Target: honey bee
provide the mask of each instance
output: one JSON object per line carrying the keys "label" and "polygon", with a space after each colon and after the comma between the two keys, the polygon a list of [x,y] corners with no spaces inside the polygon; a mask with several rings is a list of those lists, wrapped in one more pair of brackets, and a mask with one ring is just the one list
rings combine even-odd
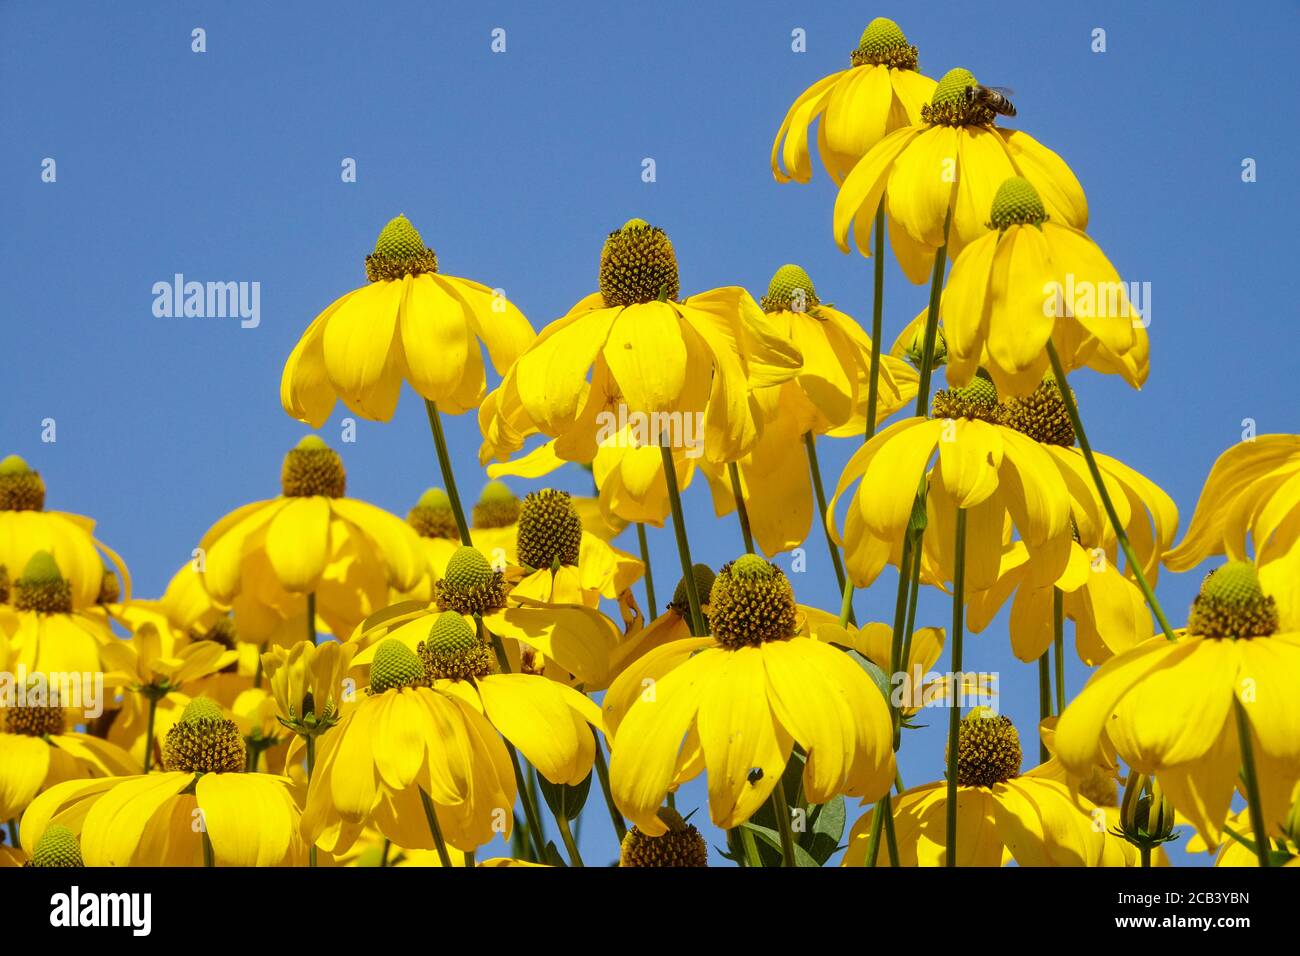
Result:
{"label": "honey bee", "polygon": [[971,105],[978,105],[986,107],[996,114],[1012,117],[1016,116],[1016,109],[1008,97],[1013,91],[1007,88],[999,87],[988,87],[978,85],[966,87],[967,102]]}

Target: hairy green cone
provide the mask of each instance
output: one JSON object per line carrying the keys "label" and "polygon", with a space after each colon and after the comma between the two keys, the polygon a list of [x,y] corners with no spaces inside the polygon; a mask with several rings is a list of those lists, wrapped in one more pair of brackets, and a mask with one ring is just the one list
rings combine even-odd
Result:
{"label": "hairy green cone", "polygon": [[425,640],[419,644],[417,651],[423,664],[426,679],[430,681],[439,679],[462,680],[484,677],[492,673],[494,657],[491,647],[479,637],[461,614],[453,611],[446,611],[436,617]]}
{"label": "hairy green cone", "polygon": [[729,649],[756,645],[793,636],[796,628],[796,606],[792,588],[787,578],[777,566],[754,554],[747,554],[723,567],[717,576],[710,591],[708,616],[712,634],[720,645]]}
{"label": "hairy green cone", "polygon": [[38,473],[30,468],[21,456],[11,455],[0,461],[0,511],[43,511],[46,490],[43,482]]}
{"label": "hairy green cone", "polygon": [[453,610],[463,614],[484,614],[503,606],[505,602],[505,589],[504,576],[501,572],[494,570],[482,553],[470,546],[461,546],[449,559],[443,578],[436,584],[436,602],[440,610]]}
{"label": "hairy green cone", "polygon": [[813,312],[820,303],[812,281],[805,270],[794,264],[787,264],[780,267],[773,275],[766,295],[762,297],[760,305],[765,314],[781,311]]}
{"label": "hairy green cone", "polygon": [[1189,613],[1188,633],[1209,638],[1245,639],[1272,635],[1279,629],[1279,617],[1275,599],[1263,593],[1255,566],[1251,561],[1232,561],[1209,573]]}
{"label": "hairy green cone", "polygon": [[451,506],[449,496],[441,488],[428,488],[407,515],[407,523],[422,537],[460,541],[459,532]]}
{"label": "hairy green cone", "polygon": [[509,527],[519,520],[521,505],[519,500],[507,485],[498,480],[492,480],[485,485],[477,502],[472,509],[472,523],[474,528],[488,529]]}
{"label": "hairy green cone", "polygon": [[859,46],[851,55],[852,66],[875,65],[916,71],[918,63],[917,48],[908,44],[906,36],[896,23],[888,18],[878,17],[870,22],[861,36]]}
{"label": "hairy green cone", "polygon": [[[696,588],[696,592],[701,602],[707,605],[716,577],[715,573],[709,566],[701,563],[693,564],[693,577]],[[690,613],[688,592],[686,580],[684,576],[679,580],[667,609],[673,611],[683,618],[687,618]]]}
{"label": "hairy green cone", "polygon": [[667,832],[657,837],[647,836],[634,826],[626,835],[621,845],[619,867],[707,867],[707,844],[697,828],[687,822],[675,810],[665,807],[658,810],[658,818],[668,826]]}
{"label": "hairy green cone", "polygon": [[367,277],[371,282],[400,280],[406,276],[437,272],[437,258],[435,253],[425,245],[420,234],[404,215],[399,215],[387,223],[381,231],[377,239],[374,252],[366,256],[365,263]]}
{"label": "hairy green cone", "polygon": [[675,300],[680,293],[678,266],[673,245],[664,231],[639,219],[631,219],[618,230],[609,234],[601,253],[599,275],[599,289],[607,306],[625,306],[655,301],[660,299]]}
{"label": "hairy green cone", "polygon": [[30,863],[31,867],[52,868],[71,868],[84,866],[81,850],[76,836],[68,827],[58,824],[50,824],[35,845]]}
{"label": "hairy green cone", "polygon": [[1002,183],[995,195],[991,208],[990,220],[987,224],[989,228],[1003,231],[1013,225],[1032,225],[1040,228],[1048,218],[1044,205],[1035,187],[1025,178],[1016,176],[1009,178]]}
{"label": "hairy green cone", "polygon": [[577,566],[582,542],[582,523],[567,492],[546,489],[527,495],[521,507],[518,523],[517,551],[521,565],[531,569],[547,569],[558,566]]}
{"label": "hairy green cone", "polygon": [[930,104],[923,105],[921,109],[922,120],[927,124],[954,126],[989,125],[993,123],[995,115],[991,109],[972,100],[969,91],[979,86],[976,79],[968,69],[954,68],[944,75],[937,85]]}
{"label": "hairy green cone", "polygon": [[986,707],[976,707],[961,721],[958,730],[957,783],[961,786],[990,787],[1014,778],[1019,775],[1022,757],[1019,735],[1010,719],[1001,715],[994,715]]}
{"label": "hairy green cone", "polygon": [[66,614],[72,611],[72,597],[71,584],[63,578],[53,555],[46,551],[37,551],[28,561],[21,576],[13,583],[12,594],[13,606],[19,611],[30,611],[47,614]]}
{"label": "hairy green cone", "polygon": [[227,719],[217,704],[209,699],[200,697],[192,700],[186,707],[180,720],[170,728],[166,736],[163,751],[163,765],[166,770],[199,773],[226,773],[243,772],[246,768],[246,744],[234,721]]}
{"label": "hairy green cone", "polygon": [[1076,437],[1062,393],[1054,378],[1047,378],[1031,394],[1021,397],[1009,397],[1001,401],[997,411],[997,422],[1029,437],[1036,442],[1064,447],[1073,447],[1076,442]]}
{"label": "hairy green cone", "polygon": [[996,422],[999,410],[997,389],[988,374],[981,368],[967,385],[959,388],[944,389],[937,391],[932,402],[932,417],[936,419],[956,419],[960,418]]}
{"label": "hairy green cone", "polygon": [[301,497],[322,496],[336,498],[344,496],[346,488],[346,475],[339,455],[317,436],[308,434],[285,457],[282,469],[282,494],[287,497]]}
{"label": "hairy green cone", "polygon": [[392,638],[387,638],[378,646],[371,665],[369,689],[370,694],[379,694],[391,689],[419,686],[425,683],[423,663],[417,654],[399,640]]}

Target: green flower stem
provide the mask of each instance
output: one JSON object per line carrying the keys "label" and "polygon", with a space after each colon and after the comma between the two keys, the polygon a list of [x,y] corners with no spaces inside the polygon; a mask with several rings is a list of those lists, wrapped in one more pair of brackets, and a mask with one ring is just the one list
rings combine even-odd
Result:
{"label": "green flower stem", "polygon": [[910,669],[911,653],[915,629],[915,617],[919,592],[919,576],[922,553],[920,546],[920,539],[918,534],[917,545],[913,548],[911,576],[911,584],[909,592],[906,620],[899,663],[900,669]]}
{"label": "green flower stem", "polygon": [[964,616],[966,530],[967,522],[965,508],[956,511],[956,522],[954,558],[951,670],[950,678],[953,688],[948,733],[945,866],[955,868],[957,860],[957,767],[959,731],[961,711],[957,685],[962,669],[962,651]]}
{"label": "green flower stem", "polygon": [[881,358],[880,354],[882,330],[884,271],[884,257],[883,248],[885,233],[885,218],[883,199],[877,209],[875,221],[873,304],[871,333],[872,351],[870,359],[866,427],[863,441],[869,441],[876,431]]}
{"label": "green flower stem", "polygon": [[847,583],[842,594],[841,608],[839,618],[839,625],[845,628],[853,614],[852,600],[854,592],[854,588],[851,583]]}
{"label": "green flower stem", "polygon": [[1153,590],[1148,582],[1107,489],[1081,421],[1076,403],[1069,387],[1064,369],[1053,342],[1049,339],[1046,348],[1055,378],[1095,486],[1101,499],[1113,530],[1126,557],[1127,570],[1132,572],[1140,589],[1168,641],[1175,641],[1173,631]]}
{"label": "green flower stem", "polygon": [[147,695],[148,699],[148,709],[145,752],[143,766],[143,773],[148,774],[151,769],[155,735],[155,726],[158,697],[150,691]]}
{"label": "green flower stem", "polygon": [[472,544],[470,531],[458,491],[439,411],[436,403],[426,399],[426,408],[441,472],[461,540],[462,544],[468,546]]}
{"label": "green flower stem", "polygon": [[915,412],[916,416],[925,417],[929,407],[934,354],[936,345],[940,303],[946,262],[948,236],[951,222],[952,211],[950,207],[945,217],[944,230],[944,244],[936,250],[929,299],[922,354],[922,359]]}
{"label": "green flower stem", "polygon": [[[916,608],[919,591],[919,577],[923,554],[924,525],[918,525],[912,520],[905,535],[899,562],[899,578],[891,643],[890,676],[891,682],[899,672],[909,668]],[[888,702],[894,729],[894,750],[898,750],[901,744],[901,711],[895,705],[892,693]],[[924,483],[918,493],[918,501],[923,500],[924,488]]]}
{"label": "green flower stem", "polygon": [[894,816],[892,809],[892,797],[888,792],[882,800],[882,804],[884,808],[884,827],[887,849],[890,861],[890,866],[895,868],[900,866],[900,861],[895,830]]}
{"label": "green flower stem", "polygon": [[791,822],[791,815],[784,791],[784,785],[782,780],[778,780],[772,792],[772,805],[780,838],[783,866],[788,867],[793,867],[797,866]]}
{"label": "green flower stem", "polygon": [[16,819],[11,818],[7,823],[9,840],[9,845],[15,849],[19,846],[18,824]]}
{"label": "green flower stem", "polygon": [[1140,864],[1142,868],[1150,868],[1151,862],[1152,848],[1148,846],[1139,847],[1140,857]]}
{"label": "green flower stem", "polygon": [[899,860],[894,827],[891,795],[887,793],[874,806],[865,866],[876,867],[882,833],[886,835],[886,844],[891,868],[899,866]]}
{"label": "green flower stem", "polygon": [[445,868],[450,868],[452,864],[436,815],[436,811],[430,797],[421,787],[419,791],[430,833],[433,837],[435,845],[441,864]]}
{"label": "green flower stem", "polygon": [[1270,850],[1267,829],[1264,821],[1254,757],[1250,725],[1241,701],[1235,694],[1233,700],[1242,764],[1241,777],[1246,793],[1256,852],[1259,866],[1266,868],[1270,866],[1269,854]]}
{"label": "green flower stem", "polygon": [[307,640],[314,645],[318,643],[318,635],[316,623],[316,595],[314,591],[307,594],[306,603],[306,618]]}
{"label": "green flower stem", "polygon": [[[305,736],[306,757],[307,763],[307,777],[309,784],[314,773],[315,755],[315,737],[309,734]],[[318,853],[316,845],[313,843],[309,848],[309,867],[318,867]]]}
{"label": "green flower stem", "polygon": [[215,868],[215,856],[210,837],[205,825],[201,832],[204,864],[204,868]]}
{"label": "green flower stem", "polygon": [[[846,576],[839,549],[825,520],[827,506],[823,483],[816,450],[816,435],[810,431],[804,434],[804,438],[817,505],[817,517],[823,529],[839,588],[843,593],[847,586]],[[856,624],[850,603],[848,622]]]}
{"label": "green flower stem", "polygon": [[743,541],[746,553],[755,553],[751,529],[740,478],[738,468],[735,462],[731,462],[727,465],[731,489],[736,507],[736,511],[742,534]]}
{"label": "green flower stem", "polygon": [[475,851],[466,851],[463,853],[464,861],[464,868],[476,868],[476,856]]}
{"label": "green flower stem", "polygon": [[389,856],[392,844],[388,838],[385,837],[381,853],[380,868],[386,868],[389,866]]}
{"label": "green flower stem", "polygon": [[1055,661],[1055,682],[1056,712],[1059,716],[1064,712],[1066,699],[1065,681],[1063,592],[1059,588],[1053,587],[1053,642]]}
{"label": "green flower stem", "polygon": [[703,636],[707,633],[702,612],[700,599],[694,576],[680,494],[671,449],[667,444],[661,444],[661,449],[664,471],[670,502],[674,528],[681,565],[689,603],[691,631],[694,636]]}
{"label": "green flower stem", "polygon": [[641,557],[644,567],[644,583],[648,602],[647,609],[647,620],[653,620],[659,611],[655,595],[652,570],[647,537],[644,524],[637,523],[636,528]]}
{"label": "green flower stem", "polygon": [[872,868],[876,866],[883,828],[884,807],[885,807],[888,794],[874,805],[865,865]]}
{"label": "green flower stem", "polygon": [[578,847],[571,830],[569,823],[564,814],[556,814],[555,819],[570,859],[571,866],[575,868],[583,868],[584,864],[579,853]]}
{"label": "green flower stem", "polygon": [[[1050,650],[1045,650],[1038,660],[1039,708],[1040,724],[1044,720],[1052,716],[1052,691],[1051,670],[1049,658]],[[1039,745],[1040,763],[1044,763],[1050,758],[1050,754],[1040,735]]]}
{"label": "green flower stem", "polygon": [[[530,793],[517,750],[511,742],[503,737],[503,741],[510,757],[519,795],[524,808],[529,833],[533,848],[534,862],[543,862],[545,857],[545,840],[540,815]],[[501,674],[508,674],[512,672],[503,642],[498,635],[489,631],[480,617],[475,615],[476,622],[480,638],[491,643]]]}
{"label": "green flower stem", "polygon": [[595,743],[595,765],[598,779],[620,846],[627,835],[626,823],[613,800],[609,779],[609,771],[602,744],[598,734]]}

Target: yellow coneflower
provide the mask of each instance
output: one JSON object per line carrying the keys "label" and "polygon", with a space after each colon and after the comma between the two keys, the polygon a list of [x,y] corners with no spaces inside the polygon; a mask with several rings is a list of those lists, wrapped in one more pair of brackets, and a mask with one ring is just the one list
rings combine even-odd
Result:
{"label": "yellow coneflower", "polygon": [[[560,439],[555,450],[564,460],[591,461],[595,454],[600,426],[598,413],[623,405],[627,414],[676,423],[682,433],[674,439],[683,442],[697,415],[703,418],[703,454],[718,462],[742,456],[756,440],[758,427],[744,395],[747,385],[776,384],[793,376],[799,367],[799,354],[769,323],[746,291],[738,287],[720,288],[679,300],[678,266],[673,246],[664,231],[635,218],[609,235],[601,255],[599,292],[582,299],[566,315],[547,326],[518,360],[480,411],[480,423],[498,458],[518,450],[523,437],[537,431]],[[744,348],[736,328],[744,321],[750,326],[749,347]]]}
{"label": "yellow coneflower", "polygon": [[[700,773],[707,772],[711,819],[716,825],[729,828],[744,822],[773,794],[796,742],[808,753],[803,779],[808,800],[819,804],[840,793],[874,800],[886,792],[895,777],[891,722],[884,698],[863,670],[845,654],[826,643],[796,634],[797,612],[790,584],[776,566],[751,553],[724,567],[712,586],[709,602],[712,636],[679,640],[653,649],[623,671],[608,691],[604,707],[607,733],[612,735],[610,781],[613,797],[620,810],[647,836],[660,836],[670,829],[657,813],[667,793]],[[789,816],[779,812],[776,818],[785,826]]]}
{"label": "yellow coneflower", "polygon": [[195,698],[166,736],[163,771],[153,774],[64,782],[37,796],[22,818],[23,847],[30,851],[51,824],[65,826],[78,837],[87,866],[266,866],[299,865],[306,860],[306,849],[299,835],[299,812],[288,778],[246,771],[245,743],[236,726],[211,699]]}
{"label": "yellow coneflower", "polygon": [[10,675],[11,682],[6,692],[0,695],[0,820],[16,820],[36,795],[58,783],[72,779],[113,776],[131,773],[137,768],[130,755],[108,741],[69,729],[75,722],[74,707],[80,707],[83,716],[92,705],[104,702],[88,700],[85,696],[93,688],[73,687],[69,690],[81,699],[75,700],[66,697],[58,675],[18,672],[26,675],[20,688],[13,679],[17,666],[5,639],[0,635],[0,672]]}
{"label": "yellow coneflower", "polygon": [[923,107],[920,122],[894,131],[873,146],[846,177],[835,202],[834,233],[841,250],[847,252],[850,229],[862,254],[870,256],[870,226],[883,197],[889,224],[889,240],[902,269],[915,284],[927,281],[937,249],[945,248],[952,257],[990,229],[988,214],[998,188],[1011,176],[1024,176],[1037,188],[1052,219],[1081,230],[1087,226],[1087,202],[1079,182],[1061,158],[1025,133],[994,126],[995,113],[970,93],[980,85],[968,69],[951,69],[937,84],[931,102]]}
{"label": "yellow coneflower", "polygon": [[858,46],[850,56],[851,68],[824,77],[802,93],[787,112],[772,147],[771,166],[777,181],[808,182],[812,173],[808,142],[812,124],[820,120],[816,143],[823,164],[836,184],[840,184],[859,159],[887,133],[921,121],[921,109],[933,96],[936,81],[918,72],[917,50],[894,21],[881,17],[872,20],[863,32]]}
{"label": "yellow coneflower", "polygon": [[1171,805],[1194,825],[1209,844],[1218,846],[1240,772],[1256,835],[1280,832],[1294,783],[1300,776],[1300,707],[1292,690],[1300,680],[1300,634],[1280,630],[1276,601],[1262,590],[1254,565],[1235,560],[1209,574],[1192,607],[1187,628],[1175,641],[1156,636],[1105,662],[1061,716],[1055,737],[1059,759],[1074,773],[1085,773],[1107,740],[1133,770],[1157,778]]}
{"label": "yellow coneflower", "polygon": [[92,673],[100,671],[101,650],[115,639],[103,616],[94,609],[74,610],[72,583],[63,576],[61,567],[48,551],[38,551],[28,559],[20,574],[10,581],[10,606],[0,605],[0,635],[8,635],[16,664],[33,672]]}
{"label": "yellow coneflower", "polygon": [[987,232],[970,240],[955,260],[940,306],[947,348],[947,375],[950,385],[965,385],[980,366],[987,369],[1003,394],[1025,395],[1036,388],[1049,368],[1048,343],[1053,343],[1066,371],[1086,365],[1118,373],[1136,388],[1144,383],[1148,370],[1145,320],[1131,304],[1119,275],[1097,245],[1078,227],[1050,216],[1038,191],[1029,180],[1015,175],[1001,184],[991,201]]}
{"label": "yellow coneflower", "polygon": [[49,552],[57,562],[70,586],[72,606],[80,609],[99,604],[107,560],[129,597],[130,575],[122,559],[94,536],[95,521],[73,513],[45,510],[46,486],[39,474],[17,455],[9,455],[0,461],[0,567],[12,582],[37,552]]}
{"label": "yellow coneflower", "polygon": [[1300,630],[1300,503],[1300,436],[1287,434],[1257,435],[1225,451],[1215,462],[1205,482],[1183,541],[1164,555],[1165,564],[1173,571],[1188,570],[1211,555],[1224,554],[1235,561],[1248,558],[1247,539],[1251,542],[1262,585],[1276,598],[1282,626],[1288,630]]}
{"label": "yellow coneflower", "polygon": [[362,623],[350,640],[360,651],[386,638],[396,638],[413,648],[427,630],[429,615],[448,610],[481,618],[488,633],[504,640],[512,669],[544,673],[559,680],[582,684],[586,690],[600,690],[609,684],[612,653],[622,637],[616,624],[595,608],[579,603],[553,603],[531,599],[516,600],[505,572],[493,566],[482,552],[472,547],[460,547],[448,561],[443,577],[436,584],[433,604],[398,605]]}
{"label": "yellow coneflower", "polygon": [[[402,520],[366,502],[346,497],[346,476],[339,456],[316,436],[307,436],[285,456],[280,497],[244,505],[215,523],[199,543],[207,558],[202,582],[215,599],[229,603],[246,588],[257,590],[268,577],[278,588],[308,601],[334,634],[348,634],[364,617],[388,604],[389,585],[405,591],[416,585],[427,568],[415,532]],[[315,634],[314,619],[307,624],[308,633]]]}
{"label": "yellow coneflower", "polygon": [[365,258],[369,284],[336,300],[310,324],[286,361],[281,384],[281,402],[288,415],[318,428],[326,421],[338,397],[360,416],[385,421],[393,416],[402,380],[408,381],[418,394],[454,415],[476,407],[485,392],[485,371],[479,342],[486,348],[495,370],[501,375],[534,338],[532,328],[521,312],[499,292],[474,281],[438,273],[437,258],[405,216],[392,219],[379,234],[373,253]]}
{"label": "yellow coneflower", "polygon": [[855,586],[869,585],[889,560],[898,561],[898,550],[908,526],[920,483],[929,472],[929,493],[925,496],[929,527],[924,537],[925,553],[939,579],[951,579],[955,565],[954,532],[958,509],[964,511],[967,524],[965,562],[967,587],[974,592],[990,587],[997,581],[1008,520],[1014,525],[1034,559],[1032,566],[1036,580],[1055,581],[1065,569],[1072,541],[1070,521],[1071,497],[1066,483],[1050,453],[1028,437],[999,423],[997,392],[989,378],[976,377],[966,388],[942,390],[933,399],[933,418],[909,418],[890,426],[867,442],[846,464],[827,514],[828,526],[833,528],[836,503],[854,483],[861,482],[849,505],[842,534],[835,528],[838,542],[846,545],[846,564]]}
{"label": "yellow coneflower", "polygon": [[509,836],[517,786],[508,754],[494,728],[477,708],[460,695],[430,688],[419,655],[400,640],[388,639],[379,644],[370,659],[368,691],[320,741],[302,822],[303,838],[329,852],[345,852],[369,824],[400,847],[446,851],[448,845],[469,853],[498,835]]}
{"label": "yellow coneflower", "polygon": [[[945,780],[909,789],[893,799],[894,827],[900,866],[1000,866],[1008,856],[1022,866],[1104,866],[1108,843],[1105,831],[1094,826],[1091,803],[1072,795],[1067,785],[1031,771],[1021,775],[1022,755],[1018,733],[1010,719],[978,707],[961,721],[957,743],[955,820],[958,837],[955,860],[950,862],[945,837],[954,809]],[[866,866],[873,812],[861,816],[853,827],[842,866]]]}

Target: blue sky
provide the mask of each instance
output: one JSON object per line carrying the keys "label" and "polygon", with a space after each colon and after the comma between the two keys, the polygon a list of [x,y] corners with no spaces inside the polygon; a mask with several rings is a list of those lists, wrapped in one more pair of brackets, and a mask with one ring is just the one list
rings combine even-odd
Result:
{"label": "blue sky", "polygon": [[[772,137],[789,103],[816,78],[845,67],[863,26],[877,14],[898,19],[931,76],[963,64],[986,83],[1014,87],[1020,127],[1061,153],[1087,189],[1093,235],[1126,279],[1152,282],[1151,377],[1142,391],[1087,373],[1075,382],[1093,445],[1149,475],[1177,500],[1185,525],[1209,466],[1253,418],[1260,433],[1298,431],[1287,286],[1292,278],[1297,110],[1292,74],[1297,7],[1279,0],[1250,6],[1094,3],[1091,8],[1009,0],[992,4],[701,3],[540,7],[535,4],[133,3],[127,12],[102,4],[9,2],[0,7],[0,185],[6,222],[0,280],[4,293],[0,454],[21,453],[46,477],[49,506],[89,514],[133,569],[139,594],[157,594],[213,520],[245,501],[276,494],[281,456],[305,431],[279,409],[278,384],[283,361],[312,316],[364,279],[363,257],[390,216],[407,213],[439,255],[441,270],[503,287],[539,329],[593,289],[602,236],[633,215],[666,227],[679,253],[684,293],[738,283],[761,295],[774,268],[791,260],[809,269],[821,296],[862,319],[869,316],[870,269],[860,257],[840,255],[830,236],[833,185],[819,170],[811,185],[776,184],[767,166]],[[426,485],[439,482],[423,409],[408,390],[391,424],[359,422],[356,444],[342,447],[351,493],[403,514]],[[261,283],[261,322],[154,316],[152,286],[180,272],[190,279]],[[1037,712],[1033,669],[1012,660],[1002,625],[967,641],[967,666],[1001,670],[1005,709],[1029,738]],[[702,483],[686,501],[696,558],[718,566],[741,550],[734,520],[716,523]],[[901,772],[910,785],[942,776],[942,729],[935,722],[906,741]],[[447,424],[463,492],[473,497],[481,483],[476,420],[466,415]],[[833,574],[816,537],[796,587],[802,602],[835,606]],[[920,309],[926,294],[889,265],[886,296],[887,338]],[[1179,622],[1201,575],[1162,575],[1158,593]],[[590,861],[614,853],[604,809],[593,807],[582,838]],[[661,593],[679,575],[668,529],[650,536]],[[859,619],[889,620],[894,588],[889,576],[858,601]],[[824,443],[823,467],[832,483],[856,442]],[[939,595],[924,595],[919,622],[944,624],[949,612]],[[807,30],[807,53],[791,52],[792,29]],[[576,470],[556,482],[586,491],[587,477]],[[207,53],[191,52],[193,28],[206,29]],[[1256,159],[1258,182],[1242,183],[1241,162]],[[492,29],[506,30],[506,53],[490,51]],[[1091,31],[1105,29],[1107,52],[1091,52]],[[341,162],[356,160],[357,182],[341,182]],[[643,158],[655,159],[657,182],[641,181]],[[57,182],[41,181],[44,158],[56,160]],[[41,441],[45,418],[55,419],[57,442]],[[336,442],[342,405],[322,433]],[[1086,675],[1071,666],[1072,691]],[[695,786],[680,805],[703,800]]]}

